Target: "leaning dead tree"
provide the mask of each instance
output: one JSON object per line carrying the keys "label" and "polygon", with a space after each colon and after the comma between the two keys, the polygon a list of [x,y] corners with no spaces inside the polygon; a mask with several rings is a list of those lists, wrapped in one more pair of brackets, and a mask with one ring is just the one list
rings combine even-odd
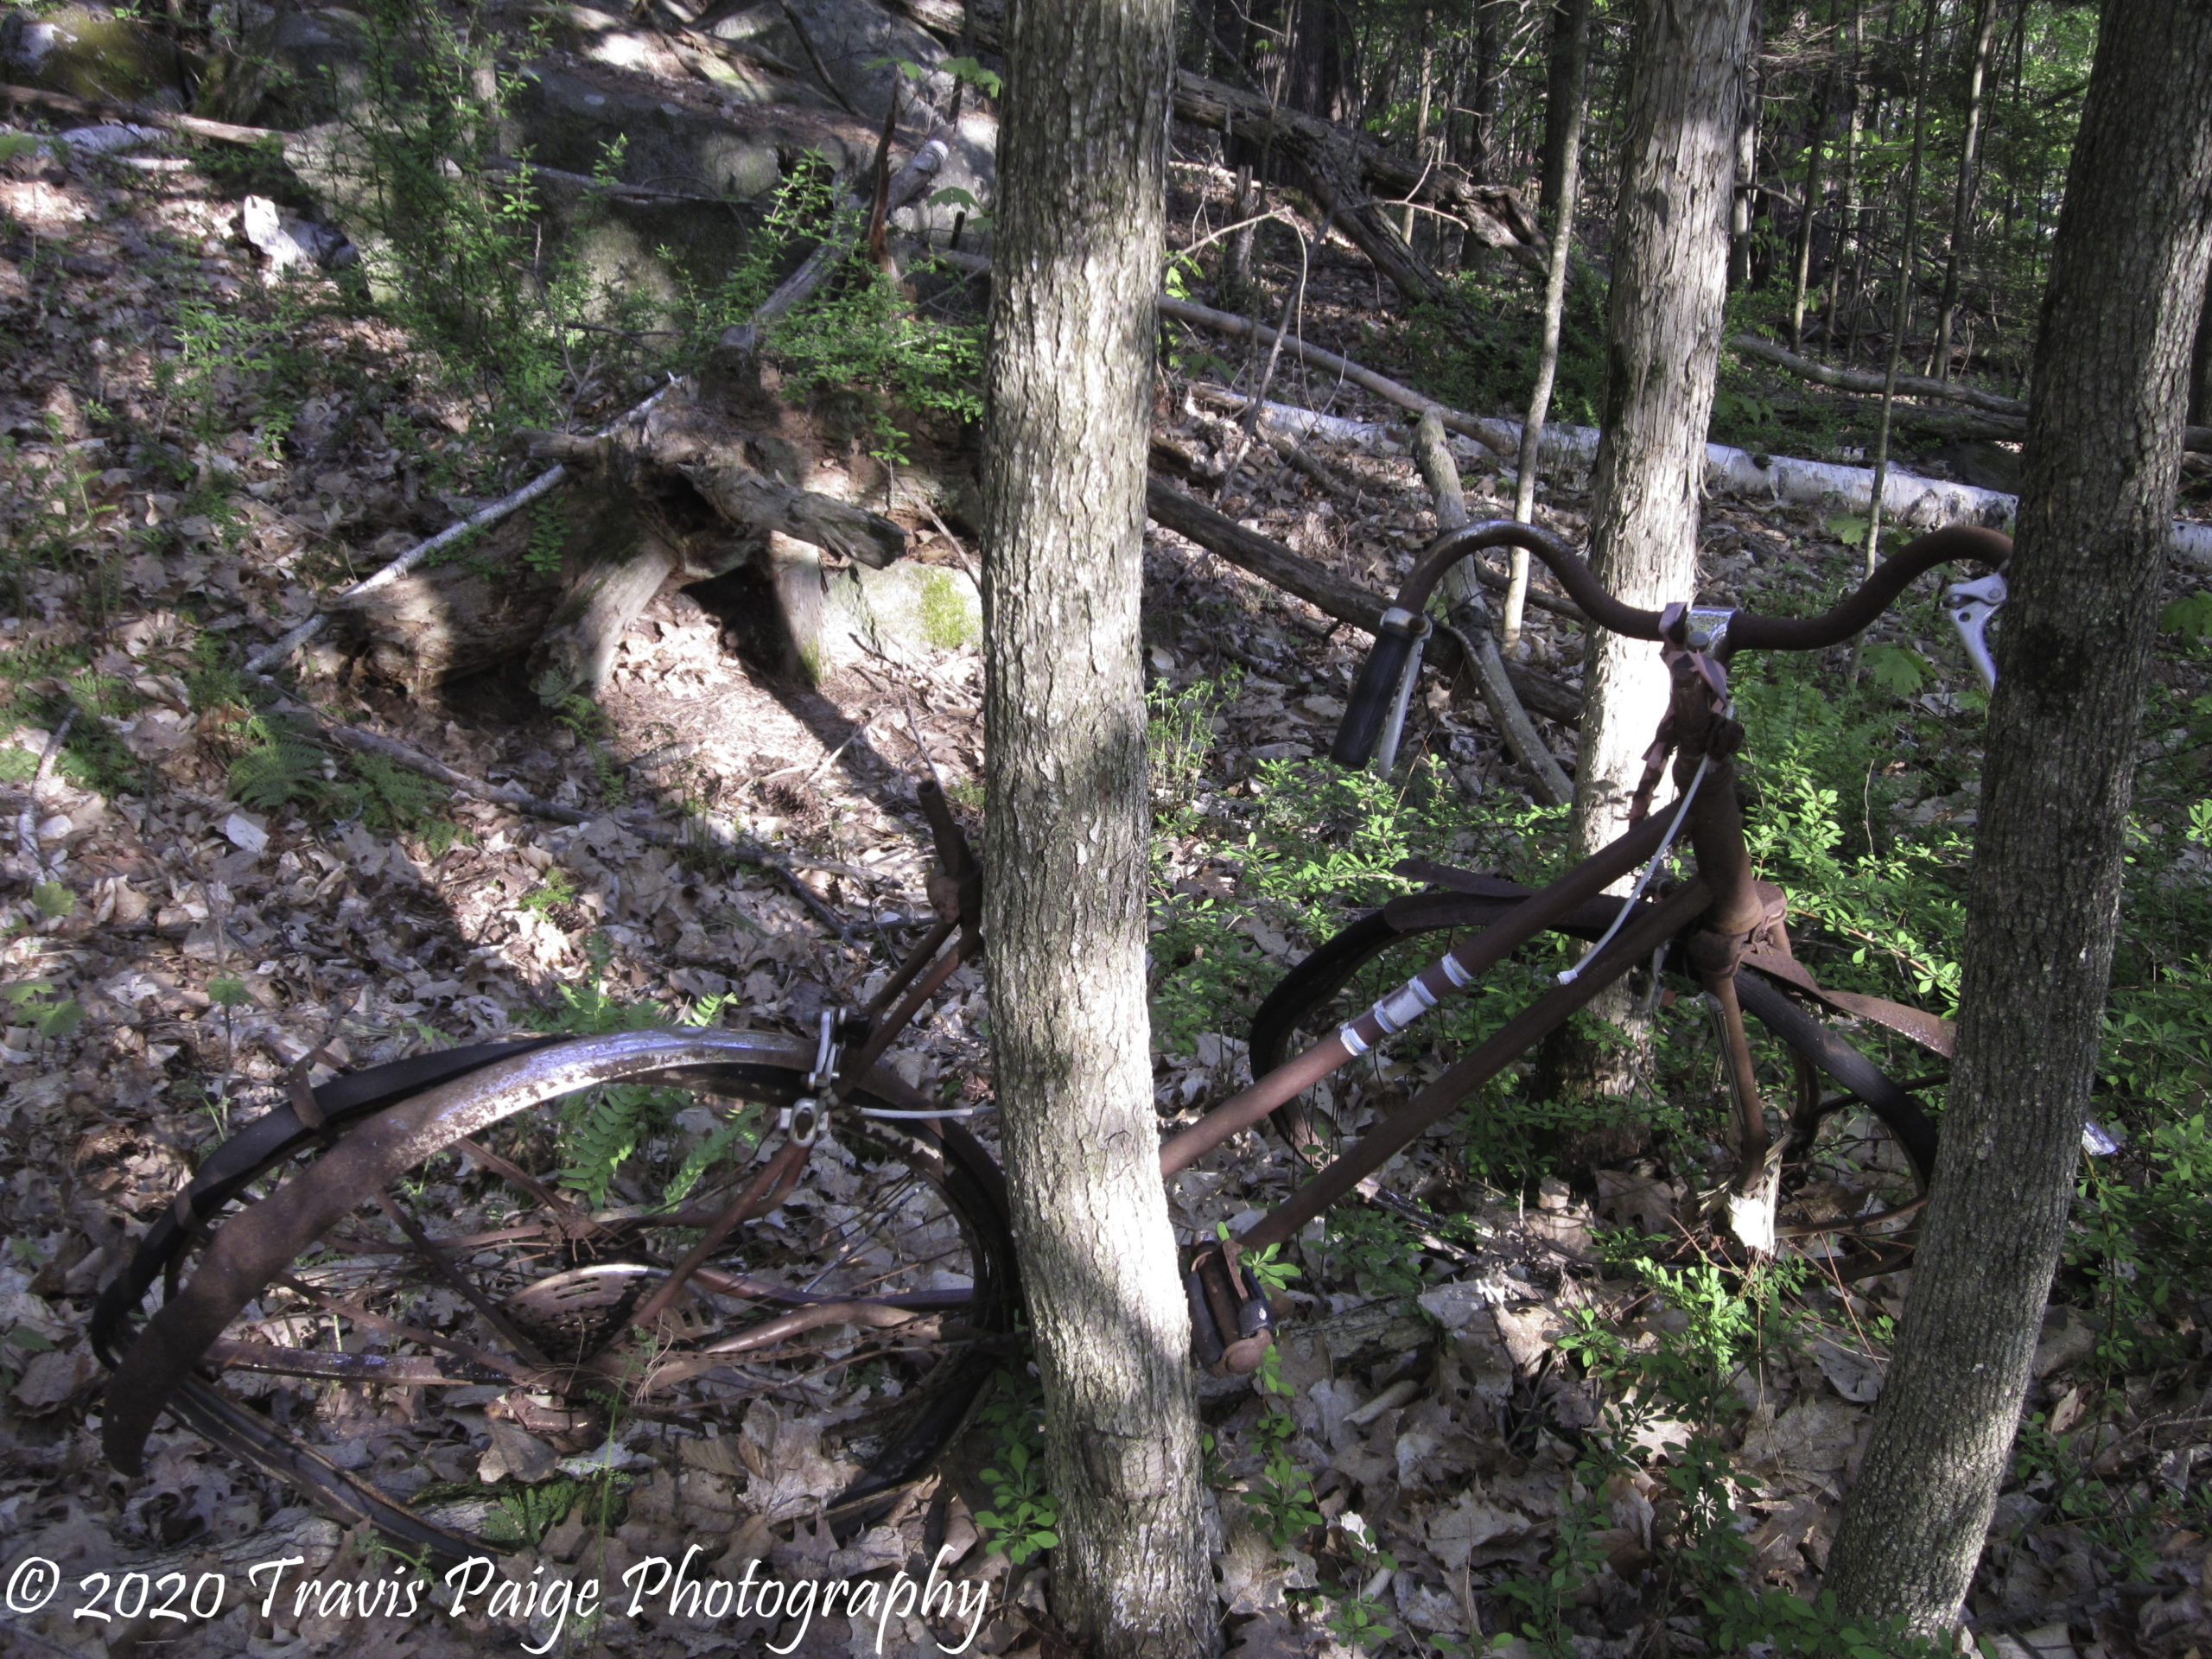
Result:
{"label": "leaning dead tree", "polygon": [[1185,72],[1178,74],[1175,105],[1178,118],[1269,149],[1300,171],[1322,209],[1408,301],[1421,302],[1440,296],[1444,288],[1439,274],[1415,253],[1383,207],[1409,203],[1431,209],[1462,226],[1486,246],[1503,249],[1535,272],[1544,270],[1546,240],[1525,200],[1512,188],[1475,183],[1464,170],[1448,162],[1416,161],[1380,143],[1369,135],[1273,104],[1265,98]]}

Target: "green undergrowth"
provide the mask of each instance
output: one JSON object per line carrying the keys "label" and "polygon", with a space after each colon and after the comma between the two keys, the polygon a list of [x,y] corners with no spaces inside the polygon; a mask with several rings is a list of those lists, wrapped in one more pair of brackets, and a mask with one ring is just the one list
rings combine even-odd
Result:
{"label": "green undergrowth", "polygon": [[[2120,1384],[2190,1359],[2212,1255],[2212,697],[2197,693],[2212,629],[2183,605],[2162,619],[2180,671],[2152,696],[2131,824],[2120,931],[2092,1113],[2119,1149],[2083,1161],[2057,1297],[2077,1304],[2100,1333],[2083,1392],[2093,1408],[2063,1435],[2032,1424],[2020,1442],[2027,1477],[2126,1562],[2198,1512],[2091,1471],[2092,1455],[2131,1410]],[[1160,846],[1152,933],[1154,1031],[1163,1052],[1188,1053],[1206,1031],[1237,1035],[1289,961],[1408,884],[1392,868],[1410,855],[1541,883],[1565,862],[1559,816],[1460,798],[1439,774],[1417,766],[1394,779],[1344,773],[1325,762],[1267,762],[1224,779],[1213,728],[1234,687],[1202,683],[1153,696],[1152,778]],[[1891,638],[1855,687],[1821,664],[1747,660],[1734,685],[1748,739],[1744,774],[1755,865],[1789,893],[1796,951],[1823,982],[1956,1014],[1985,700],[1927,696],[1960,675],[1936,651]],[[1582,1447],[1555,1557],[1511,1589],[1517,1627],[1541,1649],[1572,1652],[1571,1592],[1595,1568],[1608,1485],[1634,1467],[1656,1484],[1669,1591],[1718,1650],[1835,1656],[1923,1652],[1900,1633],[1845,1621],[1832,1605],[1746,1588],[1742,1504],[1720,1448],[1744,1408],[1729,1384],[1751,1354],[1802,1340],[1804,1290],[1775,1268],[1764,1276],[1630,1263],[1681,1331],[1638,1345],[1593,1325],[1580,1333],[1575,1357],[1611,1390],[1611,1414]],[[1647,1151],[1678,1170],[1696,1167],[1718,1125],[1715,1055],[1706,1014],[1689,999],[1656,1013],[1655,1066],[1633,1109],[1656,1129]],[[1583,1128],[1510,1074],[1487,1089],[1452,1143],[1471,1179],[1510,1192],[1547,1173],[1584,1174],[1558,1154]],[[1389,1213],[1337,1216],[1307,1262],[1367,1295],[1409,1302],[1426,1281],[1419,1226]],[[1500,995],[1432,1014],[1440,1052],[1461,1052],[1526,1001],[1556,963],[1541,956],[1498,970]],[[1928,1071],[1926,1057],[1861,1022],[1851,1037],[1899,1077]],[[1686,1440],[1660,1460],[1632,1450],[1637,1424],[1662,1416],[1689,1426]],[[1940,1117],[1944,1095],[1937,1079],[1919,1090]],[[1885,1345],[1886,1320],[1862,1334]]]}
{"label": "green undergrowth", "polygon": [[[763,1133],[762,1109],[755,1103],[702,1133],[685,1152],[677,1117],[697,1100],[689,1090],[626,1084],[607,1084],[566,1098],[559,1108],[556,1135],[559,1183],[594,1209],[606,1205],[619,1179],[632,1185],[639,1198],[673,1206],[691,1192],[708,1169],[722,1159],[750,1151]],[[614,946],[604,931],[593,931],[582,942],[588,968],[580,980],[557,983],[551,1005],[526,1014],[524,1022],[535,1030],[564,1035],[594,1035],[668,1026],[670,1013],[654,1001],[619,997],[606,988]],[[710,1027],[719,1023],[728,996],[703,997],[691,1011],[690,1024]]]}
{"label": "green undergrowth", "polygon": [[[766,351],[782,370],[782,394],[794,401],[812,401],[849,426],[878,457],[893,464],[906,461],[916,416],[967,423],[981,419],[982,326],[918,314],[855,238],[855,245],[814,294],[774,322],[767,331]],[[685,296],[682,356],[690,364],[702,363],[726,328],[746,321],[806,254],[826,240],[859,230],[859,210],[841,201],[833,168],[821,156],[809,151],[779,184],[764,219],[731,272],[712,288],[693,285]]]}

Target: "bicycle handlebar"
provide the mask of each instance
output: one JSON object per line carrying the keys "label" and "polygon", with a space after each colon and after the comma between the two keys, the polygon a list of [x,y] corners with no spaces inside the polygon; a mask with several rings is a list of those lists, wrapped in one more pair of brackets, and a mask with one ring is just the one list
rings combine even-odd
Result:
{"label": "bicycle handlebar", "polygon": [[[1536,527],[1509,520],[1490,520],[1448,531],[1430,545],[1403,584],[1393,608],[1385,613],[1366,664],[1355,684],[1332,757],[1341,766],[1364,765],[1410,650],[1414,626],[1430,595],[1450,566],[1481,550],[1502,546],[1523,546],[1544,563],[1593,624],[1625,637],[1655,642],[1662,639],[1664,613],[1630,606],[1610,593],[1585,561],[1561,541]],[[1818,617],[1795,620],[1733,611],[1712,653],[1725,661],[1740,649],[1817,650],[1843,642],[1871,624],[1912,581],[1938,564],[1961,558],[1999,569],[2010,556],[2012,540],[1999,531],[1955,524],[1923,535],[1884,563],[1855,591]]]}

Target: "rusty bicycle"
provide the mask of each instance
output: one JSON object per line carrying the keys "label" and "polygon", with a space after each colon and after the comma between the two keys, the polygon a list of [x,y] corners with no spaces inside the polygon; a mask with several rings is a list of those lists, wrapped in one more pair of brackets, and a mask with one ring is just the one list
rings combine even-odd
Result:
{"label": "rusty bicycle", "polygon": [[[308,1084],[214,1151],[101,1298],[92,1328],[95,1351],[111,1368],[103,1431],[110,1460],[131,1473],[164,1412],[330,1509],[445,1557],[484,1547],[286,1427],[282,1396],[296,1382],[469,1389],[562,1450],[601,1445],[613,1412],[690,1422],[734,1421],[759,1401],[810,1418],[845,1481],[824,1516],[846,1526],[877,1513],[935,1462],[1010,1349],[1019,1301],[1002,1179],[959,1109],[918,1094],[883,1059],[961,964],[980,958],[981,868],[939,791],[918,790],[939,858],[929,890],[938,918],[863,1009],[825,1011],[812,1041],[734,1029],[650,1030],[470,1046]],[[1433,864],[1404,871],[1427,887],[1362,918],[1294,968],[1259,1010],[1251,1047],[1255,1081],[1162,1144],[1161,1173],[1173,1177],[1243,1131],[1270,1122],[1310,1177],[1242,1235],[1184,1242],[1195,1358],[1220,1371],[1250,1371],[1263,1359],[1279,1312],[1246,1262],[1348,1197],[1600,991],[1639,969],[1687,976],[1713,1007],[1734,1105],[1737,1172],[1719,1198],[1728,1228],[1750,1247],[1847,1234],[1891,1266],[1933,1167],[1936,1129],[1920,1100],[1826,1021],[1871,1024],[1947,1057],[1949,1027],[1918,1009],[1821,987],[1790,952],[1785,896],[1752,875],[1734,779],[1743,734],[1728,693],[1727,664],[1738,651],[1823,649],[1861,631],[1923,573],[1960,559],[1993,572],[1950,588],[1949,611],[1986,673],[1985,625],[2003,598],[2004,536],[1961,526],[1921,537],[1825,614],[1800,621],[1679,604],[1650,612],[1615,601],[1573,551],[1532,526],[1497,520],[1446,533],[1425,552],[1388,613],[1351,696],[1333,758],[1358,766],[1411,683],[1428,594],[1452,563],[1490,547],[1529,547],[1599,626],[1661,645],[1673,689],[1625,833],[1541,891]],[[591,1090],[652,1085],[696,1096],[709,1133],[659,1198],[635,1191],[595,1204],[563,1189],[540,1109]],[[1542,994],[1464,1056],[1422,1052],[1385,1067],[1380,1048],[1544,935],[1587,943]],[[1790,1057],[1792,1106],[1770,1134],[1745,1014]],[[1670,764],[1677,797],[1652,810]],[[1607,893],[1642,868],[1625,899]]]}

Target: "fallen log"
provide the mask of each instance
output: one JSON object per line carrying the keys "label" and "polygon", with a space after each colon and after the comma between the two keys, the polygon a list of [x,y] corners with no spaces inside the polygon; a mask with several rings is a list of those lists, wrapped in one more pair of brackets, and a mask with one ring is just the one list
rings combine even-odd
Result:
{"label": "fallen log", "polygon": [[[1294,335],[1284,340],[1284,347],[1311,365],[1334,374],[1421,416],[1433,411],[1446,429],[1470,437],[1503,455],[1509,454],[1502,422],[1485,420],[1451,408],[1409,387],[1321,347],[1308,345]],[[1165,296],[1159,301],[1162,315],[1225,334],[1249,337],[1271,347],[1281,336],[1277,328],[1234,315]]]}
{"label": "fallen log", "polygon": [[[1471,652],[1472,660],[1464,664],[1508,747],[1529,772],[1537,798],[1546,805],[1561,805],[1572,799],[1573,785],[1522,708],[1507,677],[1506,665],[1491,636],[1488,612],[1466,561],[1446,572],[1443,584],[1448,614],[1465,656]],[[1414,457],[1433,493],[1439,528],[1449,531],[1469,523],[1457,468],[1445,443],[1443,428],[1433,412],[1421,417],[1414,439]]]}
{"label": "fallen log", "polygon": [[[1147,480],[1147,511],[1151,520],[1317,607],[1337,620],[1372,635],[1390,601],[1300,556],[1279,542],[1236,523],[1156,475]],[[1573,689],[1510,663],[1506,670],[1514,690],[1526,706],[1548,717],[1570,724],[1580,719],[1580,696]],[[1465,658],[1451,634],[1440,634],[1430,642],[1427,656],[1443,674],[1457,674]]]}
{"label": "fallen log", "polygon": [[[1408,156],[1360,130],[1275,105],[1262,96],[1179,70],[1174,92],[1177,118],[1235,136],[1290,160],[1306,177],[1322,207],[1402,293],[1417,302],[1436,292],[1438,276],[1414,254],[1378,199],[1416,203],[1458,222],[1487,246],[1502,249],[1539,274],[1548,260],[1548,242],[1525,199],[1511,188],[1478,184],[1456,164]],[[1000,50],[1006,12],[1004,0],[892,0],[893,4],[963,53]]]}
{"label": "fallen log", "polygon": [[[1871,469],[1754,453],[1708,442],[1704,484],[1707,493],[1863,512],[1872,500],[1872,474]],[[1884,486],[1884,517],[1899,528],[1924,531],[1952,524],[1974,524],[2001,528],[2010,524],[2017,511],[2016,496],[1945,480],[1929,480],[1891,467]],[[1593,463],[1599,434],[1595,428],[1546,426],[1541,449],[1547,465],[1563,459],[1586,468]],[[2212,565],[2212,523],[2175,520],[2171,546],[2175,556],[2195,565]],[[1402,441],[1396,426],[1327,416],[1327,435],[1338,442],[1380,446]],[[1484,423],[1486,428],[1507,431],[1516,441],[1520,423],[1500,419]],[[1287,410],[1284,418],[1295,430],[1296,410]]]}
{"label": "fallen log", "polygon": [[[664,388],[596,435],[531,434],[533,452],[556,464],[522,487],[402,554],[248,659],[249,669],[264,672],[316,637],[333,612],[346,613],[353,647],[366,651],[372,672],[416,693],[531,649],[533,679],[550,702],[602,683],[623,632],[668,578],[687,569],[695,581],[730,568],[738,559],[686,563],[682,537],[616,537],[600,544],[598,558],[564,557],[560,591],[543,596],[526,584],[493,584],[467,572],[428,577],[381,599],[376,595],[409,582],[415,567],[460,540],[485,531],[572,480],[575,470],[597,468],[622,454],[631,484],[649,494],[665,493],[640,477],[651,466],[636,450],[669,389]],[[779,533],[877,569],[905,552],[906,534],[888,520],[843,502],[763,476],[732,454],[715,454],[693,434],[662,467],[680,468],[694,490],[733,530],[762,542]],[[856,232],[848,228],[822,243],[743,324],[726,332],[716,351],[721,370],[750,374],[768,329],[806,298],[850,251]],[[890,201],[901,206],[920,193],[950,153],[942,137],[931,137],[889,183]],[[518,645],[515,636],[534,615],[546,632]],[[420,660],[409,660],[409,639],[419,641]],[[664,436],[683,423],[662,423]]]}
{"label": "fallen log", "polygon": [[[1775,343],[1751,334],[1732,336],[1729,346],[1739,354],[1783,368],[1794,375],[1834,389],[1880,396],[1885,389],[1883,375],[1831,366],[1792,352]],[[1900,374],[1895,385],[1897,392],[1952,402],[2021,421],[2023,433],[2030,406],[2025,402],[1978,389],[1924,377]],[[2184,450],[2212,454],[2212,427],[2194,426],[2184,429]]]}

